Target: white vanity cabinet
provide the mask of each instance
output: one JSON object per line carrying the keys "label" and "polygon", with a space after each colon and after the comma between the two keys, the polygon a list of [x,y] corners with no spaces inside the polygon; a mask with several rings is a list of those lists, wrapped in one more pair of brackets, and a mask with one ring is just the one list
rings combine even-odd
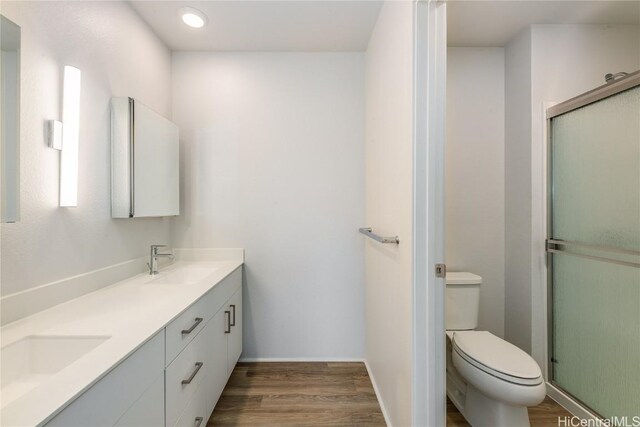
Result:
{"label": "white vanity cabinet", "polygon": [[[242,350],[242,342],[235,342],[242,334],[236,332],[241,324],[241,287],[242,277],[241,268],[238,268],[174,321],[166,327],[167,335],[166,400],[166,426],[204,426],[212,412],[237,361]],[[169,359],[176,351],[175,347],[183,344],[176,339],[178,329],[171,326],[175,322],[185,325],[195,325],[198,318],[207,323],[200,331],[179,353],[173,360]],[[235,322],[233,322],[232,310],[235,310]],[[200,310],[191,310],[199,306]],[[181,333],[190,330],[184,328]]]}
{"label": "white vanity cabinet", "polygon": [[206,360],[208,351],[213,347],[212,334],[207,333],[211,325],[207,325],[166,368],[165,380],[166,410],[166,425],[171,426],[175,425],[182,412],[190,401],[201,398],[196,392],[207,379],[209,373],[214,367]]}
{"label": "white vanity cabinet", "polygon": [[115,426],[118,427],[156,427],[164,425],[165,416],[164,405],[164,375],[160,375],[156,380],[133,405],[118,421]]}
{"label": "white vanity cabinet", "polygon": [[163,329],[47,423],[47,426],[82,427],[89,426],[148,427],[167,426],[204,427],[215,406],[242,351],[242,267],[240,266],[179,315]]}
{"label": "white vanity cabinet", "polygon": [[160,331],[143,345],[85,392],[77,398],[45,425],[49,427],[74,427],[126,425],[118,422],[122,417],[124,421],[131,420],[130,426],[135,425],[136,414],[141,408],[146,414],[146,419],[150,422],[164,419],[164,393],[157,394],[157,386],[163,383],[164,371],[164,331]]}
{"label": "white vanity cabinet", "polygon": [[191,399],[184,405],[184,409],[175,423],[171,424],[170,416],[175,412],[170,406],[177,406],[178,402],[167,400],[167,426],[186,427],[204,427],[228,380],[227,349],[227,337],[225,331],[227,330],[226,317],[223,309],[219,309],[201,333],[211,345],[202,359],[205,365],[210,366],[203,374],[203,380],[194,387],[194,392]]}
{"label": "white vanity cabinet", "polygon": [[227,330],[227,350],[228,368],[227,366],[228,375],[230,375],[239,359],[242,349],[242,290],[240,287],[230,299],[227,306],[227,310],[229,311],[229,326]]}

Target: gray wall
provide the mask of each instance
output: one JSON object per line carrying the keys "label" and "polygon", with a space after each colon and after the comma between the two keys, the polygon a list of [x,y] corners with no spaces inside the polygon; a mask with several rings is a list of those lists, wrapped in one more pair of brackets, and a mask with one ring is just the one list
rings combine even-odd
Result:
{"label": "gray wall", "polygon": [[[110,201],[110,124],[109,101],[112,96],[132,96],[168,118],[171,113],[170,81],[171,77],[171,58],[169,50],[125,2],[18,2],[2,1],[2,13],[22,28],[21,64],[21,222],[1,225],[1,294],[6,295],[145,255],[150,244],[169,242],[171,219],[115,220],[111,218]],[[74,65],[82,71],[82,88],[80,106],[81,123],[80,128],[78,208],[62,208],[58,206],[60,152],[47,147],[44,136],[44,121],[50,119],[61,120],[62,74],[64,65]]]}
{"label": "gray wall", "polygon": [[447,54],[447,119],[445,163],[445,215],[446,221],[445,240],[447,268],[451,271],[470,271],[483,277],[479,316],[479,329],[487,330],[500,337],[504,337],[505,259],[505,137],[505,114],[504,48],[449,47]]}
{"label": "gray wall", "polygon": [[527,352],[531,352],[531,168],[531,29],[526,29],[510,42],[505,49],[505,232],[505,338]]}
{"label": "gray wall", "polygon": [[331,359],[363,358],[364,354],[364,244],[356,229],[364,224],[365,175],[364,112],[364,53],[239,53],[181,52],[173,54],[173,118],[181,130],[182,214],[175,222],[174,241],[177,247],[240,247],[246,249],[244,301],[244,358]]}

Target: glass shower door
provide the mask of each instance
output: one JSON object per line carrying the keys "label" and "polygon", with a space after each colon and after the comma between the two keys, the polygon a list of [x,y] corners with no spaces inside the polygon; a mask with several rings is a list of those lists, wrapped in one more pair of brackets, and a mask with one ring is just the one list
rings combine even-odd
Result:
{"label": "glass shower door", "polygon": [[550,350],[550,378],[553,383],[602,417],[625,416],[640,416],[640,86],[635,86],[586,105],[550,117],[549,232],[547,245],[549,254]]}

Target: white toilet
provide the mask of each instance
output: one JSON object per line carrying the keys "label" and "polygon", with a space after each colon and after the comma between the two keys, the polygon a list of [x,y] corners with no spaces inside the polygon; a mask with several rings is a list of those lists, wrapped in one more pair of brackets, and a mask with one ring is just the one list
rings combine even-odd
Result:
{"label": "white toilet", "polygon": [[477,331],[480,288],[483,279],[475,274],[464,272],[451,272],[446,274],[447,383],[447,394],[461,413],[473,427],[510,427],[529,426],[527,407],[537,405],[544,399],[546,392],[545,382],[539,367],[532,357],[517,347],[486,331]]}

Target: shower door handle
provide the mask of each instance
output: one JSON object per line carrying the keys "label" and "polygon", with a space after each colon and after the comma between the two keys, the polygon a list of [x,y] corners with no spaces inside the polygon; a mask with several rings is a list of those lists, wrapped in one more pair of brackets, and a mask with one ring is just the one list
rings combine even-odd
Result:
{"label": "shower door handle", "polygon": [[587,250],[592,250],[596,252],[615,253],[620,254],[625,256],[640,257],[640,251],[601,245],[558,239],[547,239],[546,244],[546,252],[552,254],[564,254],[576,257],[597,261],[637,268],[640,268],[640,262],[618,259],[572,251],[564,248],[567,246],[573,246]]}

